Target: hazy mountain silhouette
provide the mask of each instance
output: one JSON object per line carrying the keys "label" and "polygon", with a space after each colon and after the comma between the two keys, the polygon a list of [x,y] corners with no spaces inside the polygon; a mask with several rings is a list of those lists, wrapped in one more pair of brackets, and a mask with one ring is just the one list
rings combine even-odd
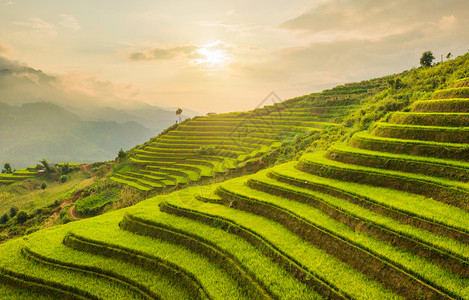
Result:
{"label": "hazy mountain silhouette", "polygon": [[87,162],[114,159],[120,148],[128,149],[147,140],[158,133],[135,122],[127,122],[120,124],[114,121],[84,121],[78,116],[52,103],[39,103],[28,103],[18,107],[0,103],[0,163],[11,162],[14,168],[19,168],[34,165],[42,158],[56,162]]}

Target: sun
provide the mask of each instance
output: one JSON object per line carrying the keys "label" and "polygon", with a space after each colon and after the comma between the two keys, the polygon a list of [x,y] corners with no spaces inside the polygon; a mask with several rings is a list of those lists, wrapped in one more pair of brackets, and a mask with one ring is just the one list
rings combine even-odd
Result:
{"label": "sun", "polygon": [[220,41],[215,42],[200,46],[197,52],[202,56],[194,61],[198,64],[204,64],[213,67],[220,67],[224,65],[230,58],[224,49],[224,43]]}

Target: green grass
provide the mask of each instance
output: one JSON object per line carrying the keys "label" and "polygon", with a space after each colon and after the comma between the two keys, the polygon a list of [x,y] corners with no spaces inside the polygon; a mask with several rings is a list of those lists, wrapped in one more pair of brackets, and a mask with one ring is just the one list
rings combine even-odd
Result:
{"label": "green grass", "polygon": [[[185,269],[197,278],[212,297],[228,299],[241,298],[240,291],[236,284],[229,276],[207,260],[199,255],[193,253],[182,247],[152,239],[125,232],[117,226],[123,216],[123,211],[94,218],[95,223],[84,226],[70,228],[73,233],[91,240],[96,240],[111,245],[127,248],[161,258]],[[97,230],[90,231],[90,225]]]}
{"label": "green grass", "polygon": [[370,280],[360,273],[349,267],[335,258],[330,256],[323,251],[313,247],[311,245],[280,225],[267,219],[244,212],[231,209],[227,207],[208,203],[203,203],[195,199],[183,202],[176,198],[169,198],[170,204],[188,208],[201,213],[217,217],[223,218],[250,230],[259,235],[270,244],[283,253],[286,253],[303,267],[324,279],[340,290],[354,297],[360,298],[364,294],[372,298],[388,299],[397,297],[378,284]]}
{"label": "green grass", "polygon": [[[160,213],[150,215],[145,211],[134,214],[138,219],[151,224],[157,224],[159,227],[166,228],[189,235],[200,241],[207,241],[216,245],[222,251],[227,253],[239,262],[245,270],[262,283],[268,291],[277,297],[298,298],[313,298],[315,293],[295,280],[292,275],[288,273],[279,266],[266,257],[257,249],[239,237],[230,234],[220,229],[214,228],[188,219]],[[189,194],[187,195],[179,195],[181,202],[189,201],[193,195]],[[158,211],[156,204],[152,211]]]}
{"label": "green grass", "polygon": [[272,168],[273,173],[295,179],[302,182],[313,182],[332,187],[339,190],[354,194],[361,195],[379,204],[405,213],[414,216],[458,229],[469,233],[469,214],[462,210],[446,204],[422,196],[404,192],[385,188],[343,181],[316,176],[308,173],[302,172],[295,168],[297,162],[291,162]]}
{"label": "green grass", "polygon": [[154,171],[148,170],[144,170],[140,169],[138,174],[146,175],[150,174],[150,176],[154,175],[158,177],[160,177],[162,176],[177,183],[178,184],[185,184],[188,182],[187,181],[186,177],[172,174],[161,172]]}
{"label": "green grass", "polygon": [[98,281],[94,278],[83,274],[79,272],[57,268],[48,265],[38,264],[24,258],[21,253],[21,249],[26,243],[22,240],[14,240],[6,245],[5,251],[8,251],[10,255],[0,257],[0,264],[7,269],[19,273],[34,277],[39,277],[60,284],[58,285],[70,286],[89,293],[98,297],[109,299],[137,299],[134,294],[130,292],[124,287],[113,282],[105,281]]}
{"label": "green grass", "polygon": [[431,126],[458,127],[469,127],[469,113],[425,113],[403,112],[392,113],[388,121],[393,124],[406,124],[410,125]]}
{"label": "green grass", "polygon": [[405,236],[417,241],[436,248],[459,258],[469,263],[469,245],[462,244],[454,240],[433,234],[421,229],[416,228],[410,225],[406,225],[353,204],[345,200],[334,197],[277,181],[266,177],[261,174],[251,177],[256,182],[276,188],[278,190],[283,190],[307,197],[311,197],[325,203],[329,206],[334,208],[362,221],[374,224],[380,227],[385,228],[402,236]]}
{"label": "green grass", "polygon": [[399,189],[423,195],[469,211],[469,184],[450,180],[417,174],[408,173],[389,170],[365,167],[356,165],[346,164],[330,160],[324,157],[324,151],[303,155],[299,164],[299,169],[314,174],[326,177],[361,183],[389,187],[387,188]]}
{"label": "green grass", "polygon": [[469,99],[447,99],[443,100],[434,100],[416,101],[411,105],[411,110],[415,112],[446,112],[465,113],[469,113]]}
{"label": "green grass", "polygon": [[469,143],[469,127],[448,127],[428,126],[406,125],[383,123],[377,123],[376,126],[372,132],[375,136],[392,138],[403,139],[417,140],[441,142],[442,143]]}
{"label": "green grass", "polygon": [[440,143],[429,141],[410,140],[391,138],[378,137],[365,132],[359,132],[354,134],[349,144],[358,148],[376,151],[421,156],[433,157],[454,160],[469,161],[469,145],[464,144],[446,143]]}
{"label": "green grass", "polygon": [[3,285],[0,294],[4,299],[9,299],[26,300],[30,299],[45,300],[51,300],[55,299],[54,297],[50,295],[48,296],[35,293],[27,289],[22,289],[18,287],[14,287],[13,285]]}
{"label": "green grass", "polygon": [[30,179],[12,184],[8,186],[0,186],[0,216],[9,211],[10,207],[15,206],[21,210],[31,212],[39,208],[51,205],[57,200],[62,200],[73,196],[75,192],[93,183],[94,179],[87,179],[84,173],[78,172],[69,177],[68,181],[64,183],[56,182],[47,182],[47,187],[44,191],[40,187],[43,180],[39,178]]}
{"label": "green grass", "polygon": [[187,176],[190,181],[198,181],[200,177],[200,173],[196,172],[192,170],[185,169],[173,167],[169,167],[167,166],[163,167],[151,165],[150,165],[146,168],[151,168],[149,169],[155,168],[159,169],[162,171],[167,170],[172,171],[176,171],[182,173],[183,173]]}
{"label": "green grass", "polygon": [[28,247],[33,251],[39,254],[62,264],[71,264],[83,268],[89,268],[98,269],[97,272],[101,274],[107,272],[113,273],[135,282],[146,287],[152,292],[165,298],[169,298],[174,297],[180,299],[189,299],[183,288],[175,281],[161,273],[110,257],[106,257],[72,249],[64,245],[62,242],[65,232],[60,230],[40,237],[28,239]]}
{"label": "green grass", "polygon": [[160,183],[147,180],[133,176],[129,175],[125,175],[121,173],[115,175],[125,180],[132,181],[144,186],[149,186],[153,188],[160,188],[164,186]]}
{"label": "green grass", "polygon": [[373,151],[347,146],[346,144],[338,143],[331,147],[328,151],[326,156],[330,159],[346,163],[378,168],[414,173],[418,173],[430,176],[438,177],[465,182],[469,181],[469,163],[464,162],[417,156],[404,155]]}
{"label": "green grass", "polygon": [[458,87],[456,88],[451,88],[435,91],[433,97],[435,99],[440,99],[461,98],[469,98],[469,87]]}
{"label": "green grass", "polygon": [[201,177],[212,177],[213,175],[212,176],[213,169],[207,166],[192,164],[189,163],[189,160],[188,163],[182,164],[183,163],[178,163],[173,166],[178,167],[191,167],[196,168],[200,170],[198,173],[199,173]]}
{"label": "green grass", "polygon": [[98,211],[105,206],[113,202],[119,198],[118,190],[106,190],[104,191],[98,191],[91,195],[79,199],[75,202],[76,212],[81,216],[86,216],[95,215],[97,211]]}
{"label": "green grass", "polygon": [[359,170],[364,172],[375,173],[382,173],[397,176],[407,177],[410,179],[414,179],[418,181],[425,182],[434,182],[441,187],[455,188],[464,192],[469,191],[469,184],[467,183],[459,182],[448,180],[441,178],[436,178],[431,176],[427,176],[418,174],[412,174],[408,173],[382,169],[374,168],[364,167],[348,164],[337,162],[328,159],[323,155],[327,152],[321,151],[317,151],[319,152],[305,154],[300,158],[300,162],[312,163],[316,163],[333,166],[341,168],[346,168]]}
{"label": "green grass", "polygon": [[220,186],[225,189],[239,195],[247,197],[261,203],[268,203],[289,211],[307,221],[336,235],[358,246],[366,251],[370,251],[385,260],[413,274],[431,284],[447,290],[454,295],[458,295],[464,298],[469,296],[469,280],[461,278],[431,262],[406,252],[397,249],[384,242],[374,239],[363,233],[354,231],[348,227],[332,219],[316,209],[301,203],[247,188],[244,184],[245,178],[228,181]]}
{"label": "green grass", "polygon": [[118,178],[114,176],[111,176],[110,179],[118,183],[120,183],[128,185],[142,191],[148,191],[151,189],[147,187],[139,184],[132,181],[129,181],[124,179]]}

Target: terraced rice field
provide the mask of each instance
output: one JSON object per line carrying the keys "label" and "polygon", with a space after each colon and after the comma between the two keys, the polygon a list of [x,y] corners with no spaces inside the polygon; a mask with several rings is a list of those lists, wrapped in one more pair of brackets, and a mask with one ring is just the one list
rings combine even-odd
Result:
{"label": "terraced rice field", "polygon": [[[137,150],[135,155],[131,156],[132,164],[112,175],[111,179],[117,182],[129,185],[137,189],[145,191],[172,188],[194,182],[241,168],[280,147],[285,140],[289,138],[302,135],[308,132],[319,132],[326,128],[337,125],[345,116],[358,107],[356,101],[316,102],[309,99],[304,99],[300,101],[290,101],[245,113],[232,113],[193,118],[149,143],[144,147]],[[200,151],[205,147],[210,147],[211,151],[207,152]]]}
{"label": "terraced rice field", "polygon": [[16,170],[12,173],[10,174],[6,174],[4,173],[0,174],[0,185],[2,184],[6,184],[6,185],[10,184],[30,178],[34,177],[38,174],[36,172],[30,169],[19,169],[21,170]]}
{"label": "terraced rice field", "polygon": [[[400,299],[469,299],[469,173],[467,133],[463,126],[469,110],[454,109],[439,96],[439,100],[419,101],[412,106],[411,112],[394,114],[388,118],[389,123],[379,123],[369,132],[357,133],[348,144],[337,144],[325,152],[307,153],[299,160],[276,166],[253,175],[241,177],[210,186],[192,187],[144,201],[135,206],[92,218],[49,229],[0,245],[0,252],[10,254],[0,256],[0,296],[22,298],[55,296],[73,299]],[[146,188],[163,181],[181,185],[207,175],[206,170],[226,167],[226,161],[233,157],[220,155],[204,159],[181,151],[196,143],[192,138],[186,144],[174,139],[186,148],[180,147],[181,153],[161,152],[162,156],[142,154],[135,158],[147,167],[123,173],[115,179]],[[154,149],[164,149],[163,144],[170,144],[172,133],[155,142]],[[263,145],[264,139],[249,136],[253,145]],[[455,130],[462,135],[446,135],[449,130]],[[204,136],[198,141],[212,141],[212,136]],[[438,126],[425,119],[440,119]],[[218,122],[228,122],[219,116]]]}

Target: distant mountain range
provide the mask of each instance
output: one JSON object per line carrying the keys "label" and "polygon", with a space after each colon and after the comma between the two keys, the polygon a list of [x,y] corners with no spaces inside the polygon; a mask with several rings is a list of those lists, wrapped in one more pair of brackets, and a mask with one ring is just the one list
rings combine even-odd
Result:
{"label": "distant mountain range", "polygon": [[[86,162],[108,160],[115,158],[120,148],[128,149],[149,139],[177,121],[176,109],[159,107],[134,100],[126,99],[124,95],[103,92],[104,88],[99,86],[100,82],[96,81],[98,92],[93,93],[81,91],[69,83],[70,79],[60,75],[51,75],[0,56],[0,165],[8,161],[15,169],[35,165],[42,158],[56,162]],[[183,119],[197,115],[197,113],[183,108]],[[107,83],[101,84],[106,87]]]}
{"label": "distant mountain range", "polygon": [[35,165],[43,158],[55,162],[88,162],[115,159],[120,148],[129,149],[135,145],[142,143],[158,133],[149,129],[136,122],[131,121],[120,124],[114,121],[84,121],[78,116],[54,104],[41,102],[25,104],[19,107],[11,106],[0,102],[0,163],[10,162],[15,169]]}

